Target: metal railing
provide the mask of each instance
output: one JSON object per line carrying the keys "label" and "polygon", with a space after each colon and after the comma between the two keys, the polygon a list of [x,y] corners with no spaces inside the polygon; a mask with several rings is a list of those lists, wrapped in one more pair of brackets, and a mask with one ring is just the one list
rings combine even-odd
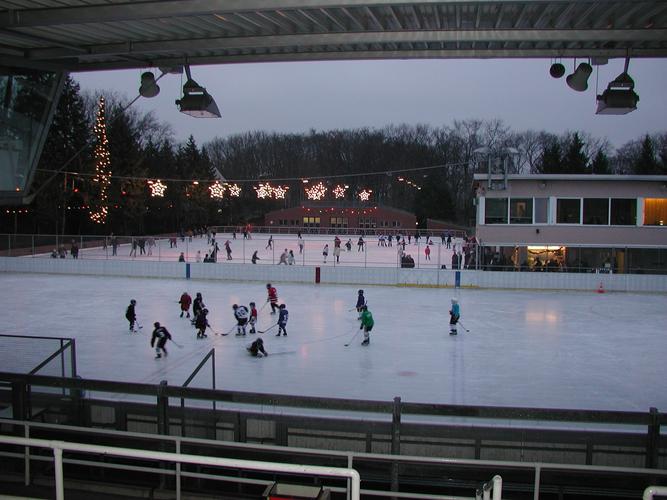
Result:
{"label": "metal railing", "polygon": [[[34,447],[49,448],[53,450],[54,461],[55,494],[57,500],[64,500],[63,451],[70,451],[90,454],[109,455],[119,457],[143,459],[174,463],[178,466],[182,463],[213,466],[223,468],[237,468],[248,470],[278,472],[299,475],[310,475],[318,477],[341,477],[349,480],[349,491],[351,500],[360,500],[360,477],[357,471],[352,469],[306,465],[299,465],[263,462],[251,460],[232,459],[153,451],[124,448],[28,438],[5,436],[0,435],[0,443],[19,445],[27,448]],[[181,500],[180,476],[177,468],[176,481],[176,499]]]}
{"label": "metal railing", "polygon": [[[250,454],[254,456],[269,453],[289,456],[301,465],[281,464],[286,468],[274,469],[262,469],[264,463],[271,466],[277,462],[255,461],[263,465],[251,470],[273,470],[280,472],[304,474],[302,467],[309,462],[338,462],[346,466],[324,466],[325,470],[345,471],[345,479],[353,470],[364,479],[363,463],[395,465],[404,468],[411,466],[424,470],[430,467],[437,467],[445,473],[437,474],[441,492],[452,481],[457,479],[456,470],[471,471],[505,470],[510,475],[529,474],[533,500],[539,500],[541,492],[553,494],[553,488],[544,485],[543,476],[556,473],[584,478],[615,477],[623,481],[627,478],[641,478],[644,482],[644,499],[648,500],[667,491],[667,487],[654,485],[656,481],[667,481],[667,471],[626,467],[597,466],[536,462],[513,462],[498,460],[480,460],[392,455],[375,453],[347,452],[231,442],[100,429],[94,429],[33,422],[0,419],[0,428],[7,430],[8,425],[23,427],[23,437],[0,435],[0,443],[24,447],[19,453],[0,448],[0,456],[24,460],[24,484],[29,487],[32,483],[31,461],[44,461],[50,458],[31,453],[31,447],[40,446],[40,442],[53,449],[52,444],[63,442],[45,439],[33,440],[32,435],[51,432],[55,435],[68,435],[70,447],[59,446],[60,450],[105,453],[102,449],[94,451],[81,441],[86,439],[96,441],[105,438],[113,442],[133,442],[137,448],[100,446],[117,450],[130,450],[132,454],[116,455],[175,463],[174,469],[155,467],[124,462],[120,465],[105,460],[104,455],[86,460],[60,457],[61,462],[127,471],[136,471],[175,477],[175,490],[180,491],[183,478],[207,479],[245,484],[267,484],[271,481],[246,477],[181,470],[180,463],[199,464],[207,457],[180,453],[184,448],[207,449],[216,456]],[[372,496],[420,499],[463,498],[434,493],[390,491],[364,488],[358,491],[365,496]],[[500,475],[496,474],[491,481],[485,483],[475,493],[485,500],[484,494],[493,494],[493,500],[499,499],[503,485]],[[230,462],[206,463],[210,465],[224,467],[244,467],[231,458]],[[174,452],[149,451],[147,447],[161,447],[160,443],[167,444]],[[349,482],[347,488],[333,486],[328,489],[334,492],[352,491]],[[196,461],[180,460],[183,456],[194,456]],[[563,494],[564,490],[559,488],[558,493]]]}

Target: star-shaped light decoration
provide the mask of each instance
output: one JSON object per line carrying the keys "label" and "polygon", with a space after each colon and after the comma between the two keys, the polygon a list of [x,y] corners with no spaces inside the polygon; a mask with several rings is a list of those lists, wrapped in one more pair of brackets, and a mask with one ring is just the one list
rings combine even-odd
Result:
{"label": "star-shaped light decoration", "polygon": [[327,189],[322,182],[318,183],[310,188],[305,189],[305,192],[308,199],[313,200],[319,200],[323,199],[326,193]]}
{"label": "star-shaped light decoration", "polygon": [[358,196],[361,201],[368,201],[372,192],[372,190],[364,190],[360,192]]}
{"label": "star-shaped light decoration", "polygon": [[259,186],[254,188],[259,199],[263,199],[271,196],[271,187],[269,184],[263,185],[265,184],[259,184]]}
{"label": "star-shaped light decoration", "polygon": [[285,199],[285,197],[286,193],[289,188],[289,186],[277,186],[272,188],[272,195],[277,199]]}
{"label": "star-shaped light decoration", "polygon": [[167,186],[159,180],[154,181],[150,180],[148,182],[149,187],[151,190],[151,197],[163,197],[164,193],[167,188]]}
{"label": "star-shaped light decoration", "polygon": [[219,181],[216,181],[208,188],[210,192],[210,197],[216,199],[222,199],[224,196],[225,186],[220,183]]}
{"label": "star-shaped light decoration", "polygon": [[241,193],[241,189],[242,190],[240,186],[236,184],[231,184],[233,185],[227,185],[227,187],[229,191],[230,196],[237,197],[239,197]]}
{"label": "star-shaped light decoration", "polygon": [[337,185],[333,190],[334,197],[337,199],[342,198],[345,196],[346,187],[339,185]]}

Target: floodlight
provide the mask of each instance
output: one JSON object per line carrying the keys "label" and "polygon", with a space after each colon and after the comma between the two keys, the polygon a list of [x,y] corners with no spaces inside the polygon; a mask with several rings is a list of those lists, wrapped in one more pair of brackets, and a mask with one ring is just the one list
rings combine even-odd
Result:
{"label": "floodlight", "polygon": [[190,69],[186,64],[185,69],[188,79],[183,86],[183,97],[175,102],[181,112],[197,118],[220,118],[221,114],[212,96],[202,87],[191,78]]}
{"label": "floodlight", "polygon": [[550,75],[554,78],[561,78],[565,73],[565,68],[563,64],[559,63],[553,63],[550,68]]}
{"label": "floodlight", "polygon": [[637,108],[639,97],[634,90],[634,80],[624,71],[615,79],[609,83],[607,88],[602,94],[597,96],[597,109],[596,114],[613,115],[620,115],[629,113]]}

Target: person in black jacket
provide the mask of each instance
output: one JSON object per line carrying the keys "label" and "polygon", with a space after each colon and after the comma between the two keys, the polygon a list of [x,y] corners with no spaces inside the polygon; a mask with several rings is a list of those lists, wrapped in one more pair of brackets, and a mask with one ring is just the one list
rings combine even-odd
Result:
{"label": "person in black jacket", "polygon": [[251,343],[246,349],[252,356],[257,357],[268,356],[268,352],[264,349],[263,340],[260,338]]}
{"label": "person in black jacket", "polygon": [[129,323],[129,329],[130,333],[137,332],[136,325],[136,311],[135,313],[136,300],[132,299],[126,310],[125,316]]}
{"label": "person in black jacket", "polygon": [[165,327],[161,326],[159,322],[155,322],[154,325],[155,328],[152,334],[151,343],[151,347],[155,347],[156,355],[156,359],[162,357],[161,350],[165,357],[169,354],[168,353],[165,347],[166,342],[172,338],[171,335]]}
{"label": "person in black jacket", "polygon": [[195,326],[198,330],[197,335],[197,339],[206,338],[207,336],[205,333],[206,329],[210,326],[207,319],[208,309],[204,308],[199,313],[195,318]]}

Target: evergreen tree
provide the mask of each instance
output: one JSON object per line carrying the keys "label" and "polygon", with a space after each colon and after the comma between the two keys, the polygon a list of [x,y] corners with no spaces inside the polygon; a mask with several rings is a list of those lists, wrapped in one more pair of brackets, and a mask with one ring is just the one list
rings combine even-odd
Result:
{"label": "evergreen tree", "polygon": [[[67,164],[64,170],[86,173],[91,171],[91,147],[88,146],[92,138],[89,124],[78,84],[68,76],[65,81],[38,165],[33,189],[45,188],[35,198],[31,210],[34,214],[33,225],[22,229],[39,233],[77,233],[88,226],[86,214],[80,207],[86,203],[87,183],[84,178],[68,174],[60,174],[53,176],[55,172]],[[68,210],[68,206],[76,208]]]}
{"label": "evergreen tree", "polygon": [[571,137],[568,143],[567,149],[562,160],[562,173],[577,174],[584,174],[588,173],[588,166],[589,160],[583,150],[585,146],[577,131]]}
{"label": "evergreen tree", "polygon": [[541,156],[540,161],[537,167],[537,173],[546,174],[553,174],[562,173],[562,157],[560,144],[556,141],[552,141],[550,144],[546,145]]}
{"label": "evergreen tree", "polygon": [[591,164],[591,173],[600,175],[611,174],[611,169],[610,160],[602,149],[599,149],[596,154],[596,155]]}
{"label": "evergreen tree", "polygon": [[653,141],[647,133],[641,145],[641,150],[633,165],[633,173],[637,175],[654,175],[662,173],[656,157],[655,147]]}

